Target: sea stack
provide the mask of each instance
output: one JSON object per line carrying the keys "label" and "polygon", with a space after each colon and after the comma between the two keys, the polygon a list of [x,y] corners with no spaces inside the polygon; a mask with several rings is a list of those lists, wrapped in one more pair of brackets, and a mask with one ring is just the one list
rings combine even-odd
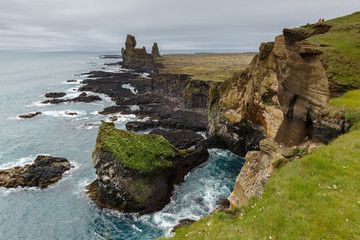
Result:
{"label": "sea stack", "polygon": [[184,150],[179,150],[173,146],[162,136],[153,134],[138,134],[116,129],[113,123],[102,122],[96,141],[96,145],[93,155],[94,166],[96,169],[97,179],[88,186],[90,196],[99,206],[113,209],[124,212],[138,212],[142,214],[154,212],[162,209],[169,201],[175,184],[178,184],[183,181],[184,177],[191,169],[207,160],[208,154],[206,148],[199,146],[194,149]]}
{"label": "sea stack", "polygon": [[125,50],[123,47],[121,51],[123,60],[123,66],[127,68],[136,69],[134,70],[142,71],[151,72],[155,70],[154,62],[154,58],[161,56],[160,55],[157,43],[155,42],[152,48],[152,52],[151,54],[147,53],[147,52],[145,47],[140,48],[136,48],[136,41],[135,36],[128,34],[126,39],[125,46]]}

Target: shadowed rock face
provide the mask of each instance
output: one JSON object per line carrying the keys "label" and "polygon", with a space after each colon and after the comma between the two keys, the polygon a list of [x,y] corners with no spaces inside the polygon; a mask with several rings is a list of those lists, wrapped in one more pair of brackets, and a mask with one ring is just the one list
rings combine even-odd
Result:
{"label": "shadowed rock face", "polygon": [[56,182],[61,179],[62,175],[65,171],[69,170],[71,166],[68,160],[64,158],[60,158],[56,157],[39,155],[34,161],[34,163],[30,165],[29,164],[22,167],[16,167],[9,169],[4,170],[0,170],[0,186],[11,188],[15,188],[19,186],[24,187],[37,187],[44,188],[51,184]]}

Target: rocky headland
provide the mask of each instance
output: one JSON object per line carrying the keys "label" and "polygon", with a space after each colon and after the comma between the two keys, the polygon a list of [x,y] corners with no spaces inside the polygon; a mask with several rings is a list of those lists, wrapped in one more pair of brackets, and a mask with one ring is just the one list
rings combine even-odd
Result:
{"label": "rocky headland", "polygon": [[57,157],[38,155],[35,160],[33,164],[28,164],[22,167],[19,166],[12,168],[4,170],[0,170],[0,185],[7,188],[26,187],[37,187],[44,188],[51,184],[55,183],[61,178],[63,173],[71,168],[70,162],[66,159]]}
{"label": "rocky headland", "polygon": [[[313,147],[328,143],[349,130],[351,124],[345,121],[345,115],[344,111],[339,111],[331,117],[327,106],[332,96],[339,96],[345,92],[343,87],[334,87],[334,83],[327,73],[326,67],[320,58],[322,51],[305,41],[308,37],[326,33],[330,28],[323,29],[323,25],[315,25],[313,33],[308,35],[301,31],[290,29],[284,29],[283,35],[276,37],[275,42],[261,44],[259,53],[255,56],[248,68],[243,71],[239,72],[216,88],[210,89],[209,124],[207,133],[213,145],[226,148],[241,156],[245,156],[246,162],[237,179],[235,189],[230,198],[231,208],[239,207],[247,203],[251,196],[260,196],[263,186],[277,167],[273,165],[278,162],[291,147],[305,145]],[[317,31],[320,27],[323,31]]]}
{"label": "rocky headland", "polygon": [[149,213],[162,209],[169,201],[175,184],[179,184],[187,173],[191,169],[207,160],[208,155],[207,149],[203,146],[198,144],[194,149],[179,150],[173,146],[162,136],[153,134],[138,134],[116,129],[113,123],[109,123],[103,122],[99,129],[93,156],[94,165],[98,178],[88,186],[90,196],[99,206],[114,209],[125,212],[138,212],[142,214]]}
{"label": "rocky headland", "polygon": [[236,180],[234,190],[229,197],[231,213],[226,210],[205,218],[176,233],[174,239],[205,239],[209,238],[230,239],[355,239],[360,236],[355,224],[359,216],[357,208],[359,192],[355,187],[359,179],[358,171],[359,167],[360,103],[360,82],[359,35],[360,11],[350,15],[320,23],[306,25],[293,29],[284,29],[282,35],[277,37],[274,42],[262,43],[258,53],[246,69],[238,72],[219,86],[210,88],[209,101],[209,123],[207,133],[211,145],[226,148],[241,156],[245,156],[245,163]]}

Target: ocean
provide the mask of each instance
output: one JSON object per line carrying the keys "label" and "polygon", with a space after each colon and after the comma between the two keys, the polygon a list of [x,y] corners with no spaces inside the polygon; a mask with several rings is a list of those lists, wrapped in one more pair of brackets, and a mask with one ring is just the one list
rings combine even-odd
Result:
{"label": "ocean", "polygon": [[[98,115],[98,111],[114,104],[107,95],[97,94],[104,100],[91,103],[64,103],[55,105],[41,104],[47,92],[66,92],[68,97],[79,96],[80,81],[86,77],[83,73],[94,70],[113,71],[127,71],[116,66],[107,66],[103,64],[120,60],[118,59],[102,59],[98,57],[103,54],[120,54],[112,52],[32,52],[0,51],[0,170],[31,163],[37,155],[44,154],[67,158],[74,167],[65,173],[60,181],[45,189],[35,188],[25,188],[7,189],[0,186],[0,239],[116,239],[152,239],[164,236],[170,236],[171,229],[182,219],[187,218],[196,220],[207,215],[217,208],[216,201],[222,197],[227,197],[233,189],[236,177],[245,161],[226,150],[210,149],[209,160],[191,171],[180,186],[176,186],[171,201],[163,210],[149,215],[128,214],[106,209],[101,209],[91,201],[85,191],[85,186],[92,182],[96,177],[91,155],[94,148],[99,124],[101,120],[108,120],[109,116]],[[124,129],[127,121],[136,119],[135,115],[118,115],[119,119],[115,122],[117,128]],[[20,119],[19,115],[39,111],[44,113],[31,119]],[[68,116],[65,112],[76,112],[77,115]],[[70,83],[66,80],[77,80]]]}

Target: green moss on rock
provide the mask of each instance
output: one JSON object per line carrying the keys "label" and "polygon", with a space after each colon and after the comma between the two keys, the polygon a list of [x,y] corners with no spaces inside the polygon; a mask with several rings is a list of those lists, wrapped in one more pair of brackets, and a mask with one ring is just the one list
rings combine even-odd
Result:
{"label": "green moss on rock", "polygon": [[116,129],[114,123],[103,122],[99,129],[99,133],[97,139],[97,143],[95,151],[105,151],[109,152],[120,162],[126,167],[132,169],[139,171],[141,173],[147,173],[155,170],[158,168],[166,168],[172,166],[172,162],[167,159],[170,157],[174,157],[179,151],[161,136],[152,134],[138,134]]}

